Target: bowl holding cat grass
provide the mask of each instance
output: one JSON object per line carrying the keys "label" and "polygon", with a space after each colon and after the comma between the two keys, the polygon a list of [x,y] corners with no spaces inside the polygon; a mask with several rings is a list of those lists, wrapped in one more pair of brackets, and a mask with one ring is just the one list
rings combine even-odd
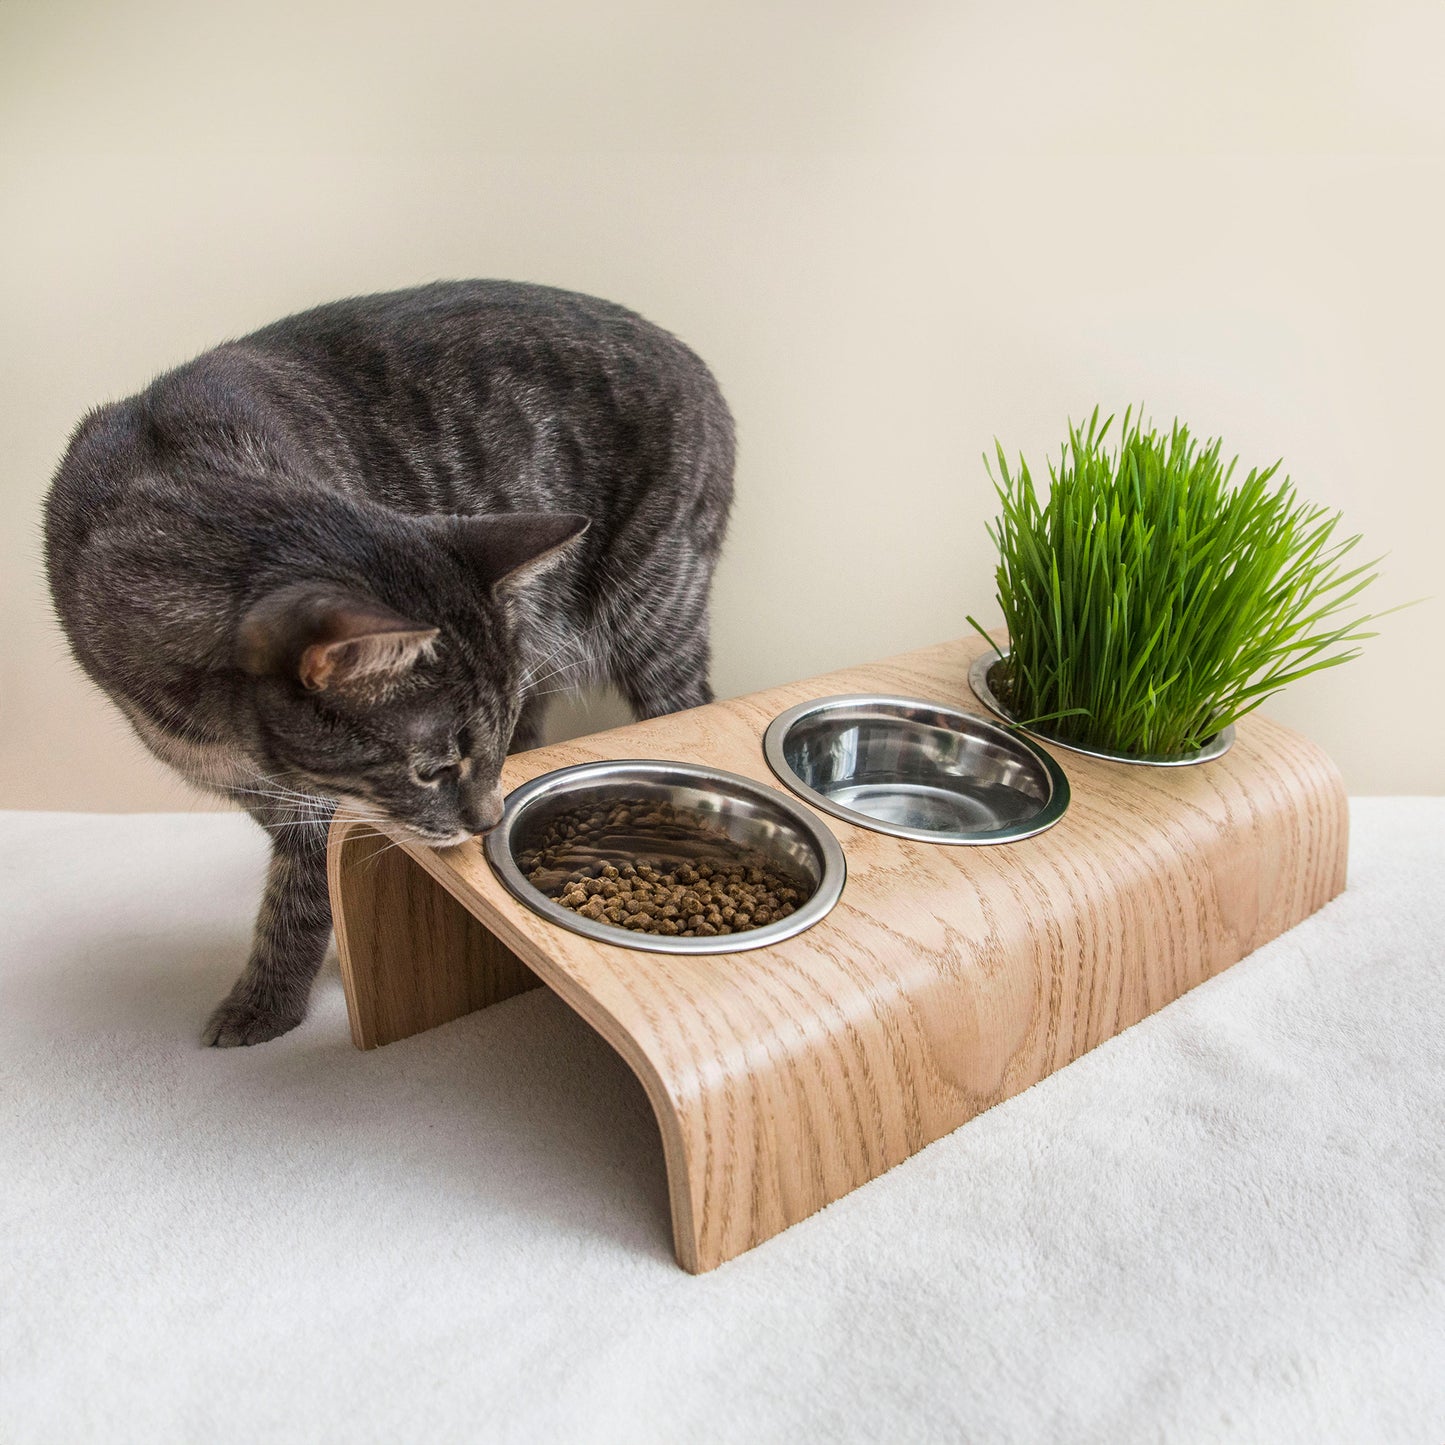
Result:
{"label": "bowl holding cat grass", "polygon": [[1199,444],[1177,420],[1166,436],[1126,411],[1117,447],[1108,448],[1112,416],[1101,424],[1097,408],[1084,428],[1070,427],[1058,464],[1050,464],[1048,493],[1041,498],[1023,459],[1014,472],[998,446],[1000,516],[987,530],[999,551],[997,597],[1009,635],[1007,649],[994,644],[972,664],[969,681],[975,695],[997,715],[1054,743],[1110,761],[1166,766],[1206,763],[1222,757],[1235,738],[1234,724],[1291,681],[1355,658],[1370,616],[1352,614],[1351,602],[1375,578],[1374,563],[1349,564],[1359,537],[1336,538],[1339,514],[1299,500],[1288,480],[1275,484],[1278,462],[1232,482],[1237,460],[1222,465],[1219,439]]}
{"label": "bowl holding cat grass", "polygon": [[854,694],[817,699],[794,706],[776,717],[764,735],[764,755],[777,778],[815,807],[860,827],[928,843],[951,845],[995,845],[1030,838],[1059,822],[1069,804],[1069,785],[1063,772],[1047,751],[1017,731],[948,705],[906,697]]}
{"label": "bowl holding cat grass", "polygon": [[597,941],[645,951],[685,954],[729,953],[767,947],[808,929],[827,915],[842,894],[847,867],[838,841],[820,821],[788,796],[739,775],[700,765],[648,760],[619,760],[561,768],[536,778],[509,794],[502,820],[485,838],[486,858],[508,891],[541,918]]}
{"label": "bowl holding cat grass", "polygon": [[[1232,723],[1203,738],[1199,746],[1170,754],[1133,754],[1111,750],[1078,742],[1066,742],[1053,735],[1045,724],[1037,724],[1027,729],[1054,744],[1085,755],[1108,761],[1137,765],[1160,766],[1186,766],[1211,761],[1223,755],[1234,742],[1236,731]],[[1020,719],[1004,702],[999,694],[1007,689],[1009,649],[1003,646],[983,653],[972,663],[969,674],[969,684],[976,697],[997,716],[1016,727],[1020,726]]]}

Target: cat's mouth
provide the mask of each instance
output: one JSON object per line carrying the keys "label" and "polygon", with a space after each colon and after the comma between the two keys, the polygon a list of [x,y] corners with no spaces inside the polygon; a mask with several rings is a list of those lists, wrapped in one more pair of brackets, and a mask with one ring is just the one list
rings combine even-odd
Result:
{"label": "cat's mouth", "polygon": [[[451,848],[469,841],[478,835],[477,831],[464,828],[451,829],[431,828],[388,814],[385,821],[435,848]],[[354,809],[366,816],[374,815],[378,808],[367,799],[335,791],[331,797],[341,807]]]}
{"label": "cat's mouth", "polygon": [[405,825],[409,831],[433,847],[440,848],[457,847],[479,835],[465,829],[443,832],[423,829],[412,825]]}

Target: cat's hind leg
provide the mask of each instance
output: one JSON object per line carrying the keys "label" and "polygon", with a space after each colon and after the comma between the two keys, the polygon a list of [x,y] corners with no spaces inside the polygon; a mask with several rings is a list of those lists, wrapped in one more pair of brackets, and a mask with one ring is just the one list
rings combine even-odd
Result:
{"label": "cat's hind leg", "polygon": [[670,645],[651,648],[630,647],[614,664],[614,682],[640,721],[712,702],[714,695],[709,679],[710,651],[705,621],[701,626],[694,626],[685,638],[675,639]]}

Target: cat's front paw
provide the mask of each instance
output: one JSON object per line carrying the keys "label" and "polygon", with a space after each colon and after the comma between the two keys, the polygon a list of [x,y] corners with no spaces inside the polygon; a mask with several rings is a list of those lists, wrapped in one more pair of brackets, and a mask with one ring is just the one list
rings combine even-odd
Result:
{"label": "cat's front paw", "polygon": [[202,1039],[205,1044],[217,1047],[249,1046],[271,1040],[291,1030],[301,1022],[304,1014],[261,1004],[246,998],[227,997],[214,1011],[204,1029]]}

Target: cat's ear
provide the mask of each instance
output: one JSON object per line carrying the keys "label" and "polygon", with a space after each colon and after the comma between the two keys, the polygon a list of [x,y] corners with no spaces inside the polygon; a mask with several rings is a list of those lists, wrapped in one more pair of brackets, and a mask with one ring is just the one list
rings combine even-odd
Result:
{"label": "cat's ear", "polygon": [[312,691],[375,688],[396,680],[431,650],[439,629],[407,619],[373,599],[327,583],[299,583],[273,591],[251,606],[242,619],[238,641],[238,661],[243,670],[255,676],[292,677]]}
{"label": "cat's ear", "polygon": [[563,512],[522,512],[444,519],[451,540],[472,570],[490,585],[513,584],[555,563],[589,526],[589,519],[583,515]]}

